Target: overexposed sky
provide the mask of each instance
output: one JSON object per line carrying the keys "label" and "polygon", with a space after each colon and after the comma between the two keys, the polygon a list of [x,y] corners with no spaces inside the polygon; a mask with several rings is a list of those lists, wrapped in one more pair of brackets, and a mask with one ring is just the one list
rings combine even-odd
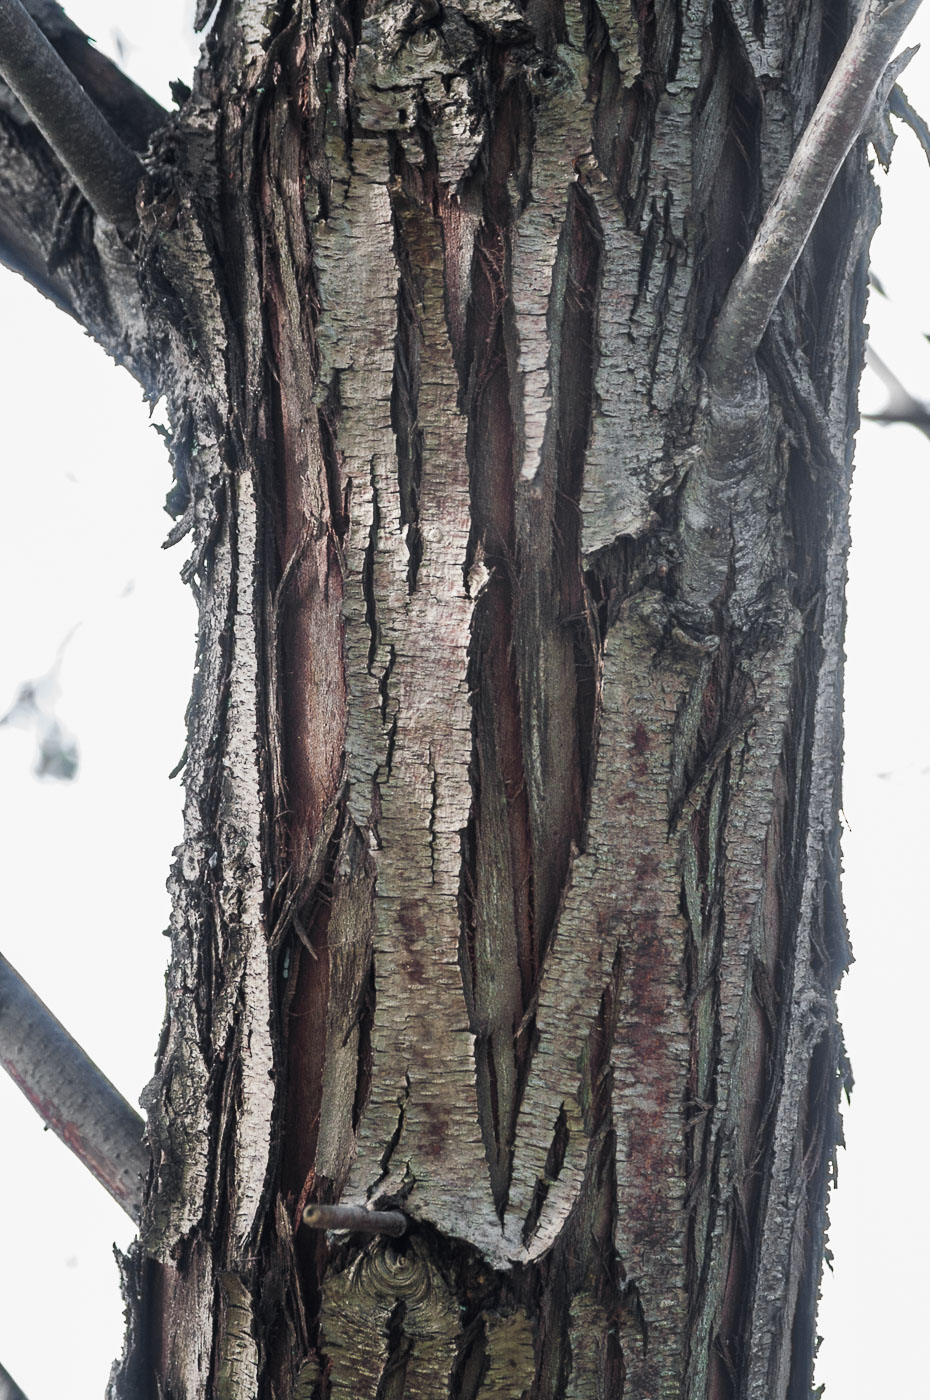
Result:
{"label": "overexposed sky", "polygon": [[[170,522],[161,509],[171,479],[163,443],[150,426],[139,388],[69,321],[18,279],[0,269],[0,377],[4,454],[4,508],[0,518],[0,595],[4,600],[0,670],[0,715],[11,706],[22,683],[50,673],[58,653],[56,711],[80,745],[80,775],[74,784],[33,777],[35,734],[11,725],[0,728],[0,779],[5,797],[0,892],[0,947],[133,1103],[150,1075],[163,1008],[167,863],[180,834],[180,786],[166,778],[180,756],[193,659],[194,607],[177,577],[183,556],[159,549]],[[833,1400],[918,1395],[924,1388],[923,1334],[930,1311],[928,1207],[919,1177],[929,1141],[922,1105],[923,989],[928,980],[928,919],[921,881],[930,835],[930,743],[927,716],[930,676],[926,568],[930,514],[930,442],[912,429],[864,427],[857,454],[847,654],[846,892],[856,964],[844,987],[843,1013],[856,1079],[832,1220],[836,1272],[824,1285],[820,1376]],[[99,1400],[123,1336],[113,1246],[128,1244],[133,1226],[0,1074],[0,1240],[0,1359],[32,1400]],[[911,133],[901,134],[885,192],[886,219],[872,261],[891,299],[873,298],[870,315],[877,347],[918,397],[930,397],[930,260],[925,256],[930,170]],[[196,56],[189,0],[70,0],[69,15],[167,106],[169,79],[188,78]],[[930,64],[921,53],[901,81],[913,101],[930,109]],[[881,407],[882,390],[867,382],[865,406]]]}
{"label": "overexposed sky", "polygon": [[[140,387],[69,320],[18,278],[0,268],[0,385],[4,496],[0,519],[0,715],[10,708],[22,683],[47,674],[67,637],[58,669],[58,715],[78,741],[81,771],[73,784],[34,777],[35,733],[10,725],[0,728],[0,788],[3,792],[0,948],[133,1104],[150,1075],[163,1012],[168,904],[165,883],[172,848],[181,837],[180,782],[166,778],[181,757],[194,654],[195,612],[178,576],[183,553],[160,549],[170,523],[162,508],[172,478],[163,442],[150,425]],[[40,1120],[5,1075],[0,1075],[0,1360],[32,1400],[102,1400],[111,1363],[122,1348],[123,1320],[112,1243],[126,1247],[135,1232],[130,1220]],[[187,0],[75,0],[66,11],[115,58],[117,25],[123,37],[121,64],[169,107],[168,80],[189,77],[197,57]]]}

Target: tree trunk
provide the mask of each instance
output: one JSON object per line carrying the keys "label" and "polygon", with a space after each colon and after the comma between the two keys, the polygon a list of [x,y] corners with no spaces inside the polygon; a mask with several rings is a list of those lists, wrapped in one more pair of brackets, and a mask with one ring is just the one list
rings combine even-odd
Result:
{"label": "tree trunk", "polygon": [[[151,141],[139,231],[119,237],[77,203],[65,244],[55,214],[65,178],[21,112],[0,117],[3,253],[92,328],[172,412],[175,540],[190,532],[200,628],[186,767],[186,837],[175,858],[167,1018],[146,1103],[152,1160],[140,1251],[125,1262],[131,1332],[113,1397],[531,1400],[779,1400],[810,1395],[816,1299],[844,1063],[833,995],[848,956],[838,882],[841,665],[848,492],[868,245],[877,210],[861,150],[847,161],[754,362],[747,351],[747,393],[732,404],[708,391],[700,359],[720,306],[849,30],[846,5],[556,4],[479,0],[345,5],[223,0],[190,96]],[[346,1203],[405,1213],[402,1239],[299,1227],[305,1202]],[[27,231],[8,206],[26,150],[48,187]]]}

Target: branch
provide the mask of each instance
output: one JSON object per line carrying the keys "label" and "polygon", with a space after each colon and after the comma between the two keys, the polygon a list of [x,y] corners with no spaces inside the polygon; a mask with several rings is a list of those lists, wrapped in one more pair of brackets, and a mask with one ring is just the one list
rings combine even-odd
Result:
{"label": "branch", "polygon": [[399,1236],[405,1233],[407,1221],[403,1213],[395,1210],[378,1211],[358,1206],[320,1203],[309,1203],[302,1212],[302,1223],[309,1228],[323,1230],[346,1230],[360,1233]]}
{"label": "branch", "polygon": [[838,173],[886,81],[889,63],[901,36],[918,9],[921,0],[864,0],[857,22],[728,293],[705,355],[705,369],[712,388],[738,393],[773,312]]}
{"label": "branch", "polygon": [[0,1363],[0,1400],[27,1400],[23,1392],[3,1366]]}
{"label": "branch", "polygon": [[0,954],[0,1063],[46,1122],[136,1223],[141,1213],[142,1181],[149,1168],[148,1154],[142,1140],[144,1122],[6,960]]}
{"label": "branch", "polygon": [[96,213],[119,227],[129,228],[136,223],[135,192],[144,172],[139,160],[120,139],[18,0],[0,0],[0,73],[56,153]]}
{"label": "branch", "polygon": [[[144,151],[153,132],[167,120],[168,114],[154,98],[138,86],[98,49],[83,31],[69,18],[55,0],[23,0],[24,7],[96,106],[125,143],[133,150]],[[7,97],[0,88],[0,106],[27,118],[11,93]]]}

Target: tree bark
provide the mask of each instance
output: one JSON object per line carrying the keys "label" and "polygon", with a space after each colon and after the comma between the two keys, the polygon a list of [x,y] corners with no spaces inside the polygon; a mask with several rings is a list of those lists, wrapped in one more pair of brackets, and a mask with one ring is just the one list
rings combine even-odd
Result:
{"label": "tree bark", "polygon": [[[869,240],[878,212],[861,149],[846,162],[762,342],[749,396],[724,403],[708,389],[700,363],[718,311],[851,27],[847,7],[714,5],[514,4],[504,0],[347,5],[221,3],[189,100],[152,137],[137,231],[104,234],[80,208],[84,241],[45,272],[55,213],[29,237],[7,207],[0,215],[4,254],[80,316],[170,407],[177,540],[188,534],[201,623],[186,767],[186,833],[175,858],[167,1016],[146,1104],[152,1161],[139,1252],[124,1262],[131,1328],[112,1396],[520,1399],[795,1400],[809,1394],[828,1186],[846,1071],[833,997],[848,956],[838,877],[842,646],[848,491]],[[20,189],[34,170],[55,190],[64,177],[27,122],[0,112],[0,183]],[[401,1238],[300,1227],[308,1201],[402,1212]],[[95,299],[78,298],[84,266],[95,268]]]}

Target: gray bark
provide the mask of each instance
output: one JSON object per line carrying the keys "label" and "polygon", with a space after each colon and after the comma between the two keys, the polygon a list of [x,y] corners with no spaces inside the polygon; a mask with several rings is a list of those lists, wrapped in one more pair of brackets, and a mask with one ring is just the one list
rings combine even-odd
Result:
{"label": "gray bark", "polygon": [[[851,26],[847,7],[684,4],[516,7],[505,0],[349,5],[222,3],[190,99],[151,139],[140,228],[120,239],[79,211],[83,242],[46,273],[62,171],[26,123],[0,115],[0,244],[14,261],[120,354],[173,414],[175,540],[188,534],[201,626],[186,766],[186,833],[174,863],[168,1012],[146,1105],[152,1158],[139,1253],[125,1262],[130,1341],[112,1395],[580,1400],[597,1396],[796,1399],[809,1394],[828,1182],[845,1068],[833,997],[848,955],[838,883],[840,708],[847,503],[868,243],[878,212],[860,148],[844,164],[752,365],[749,394],[721,401],[699,368],[716,316]],[[403,1212],[401,1239],[298,1229],[307,1201]],[[42,208],[34,229],[7,205],[28,187]]]}

